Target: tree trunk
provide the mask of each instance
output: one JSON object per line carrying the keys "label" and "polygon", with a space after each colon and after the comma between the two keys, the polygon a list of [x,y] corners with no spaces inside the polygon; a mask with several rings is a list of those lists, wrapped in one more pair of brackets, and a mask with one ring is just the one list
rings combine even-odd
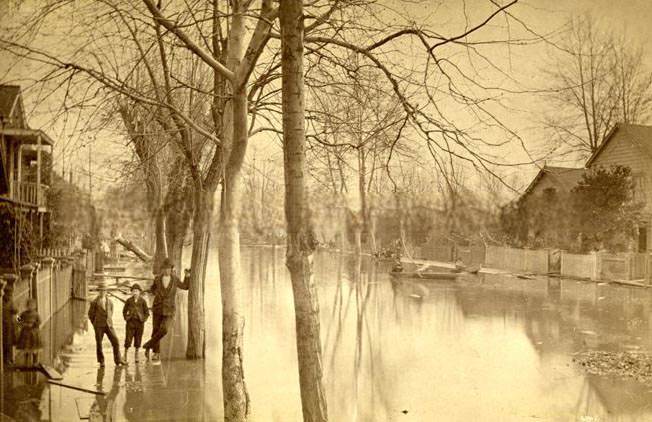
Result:
{"label": "tree trunk", "polygon": [[316,244],[313,228],[309,215],[305,185],[305,126],[303,63],[303,5],[301,1],[281,0],[280,11],[282,54],[282,95],[284,158],[286,192],[285,209],[288,230],[287,243],[287,266],[290,272],[292,282],[295,312],[296,334],[300,386],[303,416],[304,422],[319,422],[327,420],[327,407],[322,382],[322,361],[320,337],[319,308],[314,284],[312,268],[312,257]]}
{"label": "tree trunk", "polygon": [[241,289],[239,222],[243,184],[241,172],[248,140],[248,103],[246,87],[248,76],[238,72],[244,55],[245,19],[246,6],[241,2],[234,1],[227,51],[227,67],[238,76],[229,85],[231,97],[225,108],[223,115],[224,163],[220,220],[219,257],[222,309],[222,339],[223,343],[222,374],[224,417],[226,422],[245,422],[249,414],[249,398],[244,378],[243,357],[244,316]]}
{"label": "tree trunk", "polygon": [[232,109],[233,117],[233,144],[225,170],[221,206],[221,219],[219,253],[223,322],[223,357],[222,380],[223,384],[225,421],[246,421],[249,414],[249,399],[244,379],[243,354],[244,317],[241,288],[239,221],[242,199],[242,176],[241,171],[248,137],[247,128],[247,100],[246,93],[243,88],[234,92]]}
{"label": "tree trunk", "polygon": [[189,201],[194,201],[194,197],[190,190],[178,189],[174,189],[169,193],[171,202],[166,208],[166,237],[168,248],[168,256],[177,269],[182,269],[182,264],[183,248],[186,234],[190,223],[191,211],[192,207],[189,206]]}
{"label": "tree trunk", "polygon": [[154,237],[155,249],[153,263],[153,271],[156,275],[160,272],[160,268],[164,259],[168,257],[168,253],[166,235],[166,213],[163,207],[158,207],[154,213]]}
{"label": "tree trunk", "polygon": [[371,253],[375,252],[374,246],[372,245],[371,238],[371,231],[369,217],[369,211],[367,194],[366,169],[366,165],[364,151],[364,147],[358,147],[358,185],[361,208],[360,212],[361,218],[361,223],[362,237],[360,241],[365,244]]}
{"label": "tree trunk", "polygon": [[214,190],[206,189],[201,186],[196,186],[194,193],[193,231],[190,284],[188,294],[188,340],[186,354],[187,359],[196,359],[204,357],[205,345],[204,304],[204,283],[208,254],[213,202]]}

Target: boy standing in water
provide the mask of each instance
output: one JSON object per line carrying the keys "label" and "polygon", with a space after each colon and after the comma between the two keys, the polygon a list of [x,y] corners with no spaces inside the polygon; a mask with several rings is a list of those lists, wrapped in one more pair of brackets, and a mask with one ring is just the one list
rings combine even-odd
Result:
{"label": "boy standing in water", "polygon": [[163,262],[161,269],[161,274],[155,277],[150,292],[154,297],[152,309],[153,321],[152,336],[143,346],[146,358],[149,359],[150,350],[154,351],[153,361],[157,363],[160,359],[160,340],[167,334],[169,326],[174,319],[176,308],[176,295],[177,289],[189,290],[190,271],[186,269],[183,283],[172,271],[173,265],[167,257]]}
{"label": "boy standing in water", "polygon": [[30,298],[27,302],[27,309],[20,314],[19,321],[21,326],[21,330],[17,344],[17,349],[22,350],[25,354],[26,366],[31,367],[35,367],[39,362],[38,356],[39,352],[42,347],[42,343],[40,333],[40,318],[37,312],[36,299]]}
{"label": "boy standing in water", "polygon": [[98,296],[92,301],[88,312],[88,316],[93,326],[95,334],[97,360],[101,367],[104,367],[104,357],[102,349],[102,341],[105,334],[109,338],[113,351],[115,366],[126,365],[126,362],[120,356],[119,343],[112,324],[113,304],[106,294],[106,285],[104,281],[98,282]]}
{"label": "boy standing in water", "polygon": [[142,338],[145,322],[149,316],[149,311],[147,303],[143,297],[141,297],[142,289],[136,282],[131,288],[131,297],[125,303],[123,310],[123,316],[126,322],[125,351],[125,358],[127,358],[128,350],[132,343],[132,339],[135,349],[135,362],[139,362],[139,349],[141,345]]}

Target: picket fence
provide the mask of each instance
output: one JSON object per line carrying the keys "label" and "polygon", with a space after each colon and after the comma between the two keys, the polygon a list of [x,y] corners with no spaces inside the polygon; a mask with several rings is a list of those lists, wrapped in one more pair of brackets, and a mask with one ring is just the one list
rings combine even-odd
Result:
{"label": "picket fence", "polygon": [[441,262],[453,262],[460,259],[466,264],[481,264],[485,267],[514,272],[541,274],[559,273],[563,277],[596,280],[649,280],[652,276],[652,254],[638,253],[626,253],[614,254],[602,252],[597,252],[586,254],[577,254],[551,249],[525,249],[491,245],[485,246],[461,246],[445,243],[439,245],[432,241],[414,249],[415,257],[423,259]]}

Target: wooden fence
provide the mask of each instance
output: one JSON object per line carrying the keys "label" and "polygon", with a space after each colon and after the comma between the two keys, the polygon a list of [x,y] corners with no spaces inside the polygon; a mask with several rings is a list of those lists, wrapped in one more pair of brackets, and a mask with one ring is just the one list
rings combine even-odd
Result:
{"label": "wooden fence", "polygon": [[484,245],[471,245],[469,246],[457,246],[455,249],[456,255],[456,259],[462,260],[464,264],[471,265],[480,265],[485,263],[486,255],[486,249]]}
{"label": "wooden fence", "polygon": [[652,256],[650,254],[632,253],[625,253],[615,254],[600,252],[596,252],[589,254],[571,254],[566,252],[562,252],[561,257],[561,275],[563,276],[596,280],[639,280],[648,279],[651,275],[652,266],[650,265]]}
{"label": "wooden fence", "polygon": [[73,256],[52,258],[52,257],[43,258],[36,262],[26,265],[20,270],[20,274],[13,287],[13,302],[17,309],[22,310],[26,308],[26,303],[29,298],[35,299],[37,303],[37,309],[43,325],[73,297],[85,300],[87,290],[86,281],[92,273],[92,268],[87,268],[88,264],[94,264],[92,257],[87,256],[93,254],[79,253]]}
{"label": "wooden fence", "polygon": [[596,254],[573,254],[562,251],[561,254],[561,277],[567,277],[596,280],[598,263]]}
{"label": "wooden fence", "polygon": [[652,254],[634,253],[626,253],[614,254],[599,252],[587,254],[575,254],[553,249],[523,249],[490,245],[485,247],[481,245],[461,246],[446,242],[438,243],[430,241],[420,247],[412,248],[410,252],[413,257],[442,262],[453,262],[460,258],[465,264],[481,264],[485,267],[508,271],[541,274],[558,273],[563,277],[597,280],[634,280],[652,283]]}
{"label": "wooden fence", "polygon": [[443,262],[452,262],[455,260],[454,251],[454,245],[450,244],[437,244],[432,241],[430,241],[423,245],[419,248],[416,256],[417,258]]}
{"label": "wooden fence", "polygon": [[488,267],[505,270],[534,273],[539,274],[547,274],[549,271],[549,250],[523,249],[499,246],[489,246],[486,248],[485,265]]}

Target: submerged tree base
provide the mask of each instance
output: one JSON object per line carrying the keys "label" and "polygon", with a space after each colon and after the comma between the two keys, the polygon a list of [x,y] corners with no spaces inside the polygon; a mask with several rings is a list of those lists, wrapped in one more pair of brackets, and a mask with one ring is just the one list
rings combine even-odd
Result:
{"label": "submerged tree base", "polygon": [[647,385],[652,385],[652,354],[643,352],[629,352],[588,351],[576,354],[573,358],[573,362],[579,366],[589,374],[605,376],[611,376],[623,378],[631,378]]}

